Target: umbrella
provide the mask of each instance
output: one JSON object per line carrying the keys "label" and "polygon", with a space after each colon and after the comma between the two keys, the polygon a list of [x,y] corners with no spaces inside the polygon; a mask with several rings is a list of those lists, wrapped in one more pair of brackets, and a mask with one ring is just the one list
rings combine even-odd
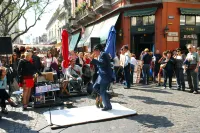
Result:
{"label": "umbrella", "polygon": [[116,31],[113,25],[110,29],[107,41],[105,49],[105,52],[110,54],[112,58],[114,58],[116,54],[115,50],[116,52]]}
{"label": "umbrella", "polygon": [[69,49],[68,36],[68,32],[65,30],[63,30],[62,33],[62,49],[63,63],[64,68],[67,68],[69,64],[68,55],[69,57]]}

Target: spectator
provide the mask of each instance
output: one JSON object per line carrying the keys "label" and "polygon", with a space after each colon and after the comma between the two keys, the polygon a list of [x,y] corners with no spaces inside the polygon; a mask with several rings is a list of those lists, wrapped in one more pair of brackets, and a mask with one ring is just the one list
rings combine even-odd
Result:
{"label": "spectator", "polygon": [[44,67],[45,65],[44,71],[47,72],[53,72],[52,65],[53,63],[58,64],[58,62],[56,58],[54,57],[53,56],[50,50],[49,52],[48,50],[47,55],[47,56],[44,60]]}
{"label": "spectator", "polygon": [[123,48],[125,58],[123,66],[124,70],[124,76],[126,81],[126,85],[125,89],[129,89],[130,87],[130,57],[131,59],[130,54],[128,47],[128,45],[124,45]]}
{"label": "spectator", "polygon": [[2,110],[1,111],[2,113],[7,114],[8,114],[8,112],[6,108],[6,101],[5,103],[6,99],[12,107],[17,107],[17,104],[16,104],[11,100],[9,95],[6,90],[7,86],[7,81],[6,72],[6,68],[2,67],[0,69],[0,103],[1,101],[0,105]]}
{"label": "spectator", "polygon": [[160,69],[160,65],[159,61],[162,57],[162,55],[161,55],[159,50],[156,50],[156,52],[154,56],[155,57],[155,61],[154,65],[155,63],[154,70],[154,81],[156,81],[156,77],[158,76],[158,73]]}
{"label": "spectator", "polygon": [[144,51],[144,53],[142,57],[143,66],[142,67],[143,80],[143,84],[147,84],[148,86],[149,82],[150,67],[152,59],[152,58],[149,53],[149,49],[147,47]]}
{"label": "spectator", "polygon": [[175,60],[173,59],[171,51],[167,51],[167,55],[165,59],[161,64],[162,64],[161,67],[163,68],[164,74],[164,86],[165,90],[166,88],[167,79],[169,79],[169,87],[171,90],[172,86],[172,77],[174,73],[174,70]]}
{"label": "spectator", "polygon": [[18,80],[17,69],[19,61],[17,54],[14,52],[11,57],[10,62],[10,67],[12,68],[13,72],[13,77],[15,77],[18,82]]}
{"label": "spectator", "polygon": [[21,60],[20,61],[18,67],[18,72],[20,79],[19,77],[20,81],[20,87],[24,88],[23,89],[23,109],[24,111],[27,110],[27,107],[31,93],[31,90],[34,86],[33,75],[36,73],[36,69],[34,65],[31,61],[32,54],[29,52],[25,52],[24,55],[25,53],[25,58]]}
{"label": "spectator", "polygon": [[118,53],[117,53],[113,60],[114,70],[117,84],[119,81],[119,76],[120,62],[119,57]]}
{"label": "spectator", "polygon": [[84,63],[83,54],[83,52],[79,52],[79,54],[77,55],[79,55],[77,59],[76,60],[76,65],[80,65],[78,66],[83,67]]}
{"label": "spectator", "polygon": [[38,58],[38,52],[36,51],[34,51],[32,56],[33,62],[35,66],[35,69],[36,67],[37,71],[41,71],[42,67],[41,61],[39,56]]}
{"label": "spectator", "polygon": [[175,50],[177,51],[177,55],[174,56],[176,62],[175,65],[175,71],[176,75],[177,89],[180,90],[181,90],[182,87],[182,91],[185,91],[185,83],[183,71],[183,63],[185,59],[183,55],[181,53],[181,49],[179,48]]}
{"label": "spectator", "polygon": [[131,67],[131,76],[130,81],[132,85],[133,83],[133,81],[134,69],[137,64],[137,62],[135,54],[131,54],[131,59],[130,63]]}
{"label": "spectator", "polygon": [[188,82],[190,90],[190,93],[198,94],[198,85],[197,87],[198,83],[197,84],[198,80],[198,77],[197,79],[198,74],[199,60],[199,55],[196,53],[194,48],[192,44],[189,44],[187,47],[189,52],[186,57],[186,59],[189,63],[188,69],[187,70],[187,74]]}

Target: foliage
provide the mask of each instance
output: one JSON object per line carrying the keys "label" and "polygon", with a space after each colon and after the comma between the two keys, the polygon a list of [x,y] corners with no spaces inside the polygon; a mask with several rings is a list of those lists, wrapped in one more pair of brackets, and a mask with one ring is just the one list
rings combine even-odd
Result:
{"label": "foliage", "polygon": [[76,13],[80,12],[85,10],[87,6],[87,3],[85,1],[81,3],[77,6],[79,7],[76,7],[75,12]]}
{"label": "foliage", "polygon": [[[13,42],[19,37],[27,32],[33,27],[35,26],[38,20],[40,20],[40,18],[45,12],[46,7],[50,4],[50,0],[5,0],[0,0],[0,36],[12,36],[12,42]],[[34,21],[32,24],[28,24],[27,18],[27,14],[31,12],[33,15]],[[21,18],[24,22],[24,25],[25,29],[21,30],[22,29],[12,30],[18,28],[17,25],[19,25],[19,21]]]}

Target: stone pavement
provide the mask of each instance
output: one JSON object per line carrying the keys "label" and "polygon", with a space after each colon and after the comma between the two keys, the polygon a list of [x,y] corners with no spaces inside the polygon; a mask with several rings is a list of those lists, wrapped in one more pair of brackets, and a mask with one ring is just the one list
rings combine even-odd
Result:
{"label": "stone pavement", "polygon": [[[52,130],[48,127],[40,131],[42,133],[102,133],[148,133],[185,133],[183,132],[192,133],[200,133],[200,94],[197,95],[186,92],[181,91],[157,88],[152,85],[148,86],[144,86],[136,85],[130,89],[125,89],[120,85],[118,84],[114,86],[114,92],[118,94],[118,97],[112,98],[112,102],[119,103],[129,108],[137,111],[139,115],[130,117],[119,119],[101,122],[85,124],[56,130]],[[46,108],[33,109],[27,112],[22,112],[21,108],[12,108],[8,105],[9,114],[5,116],[0,121],[0,133],[8,132],[9,133],[33,133],[47,125],[47,123],[42,114],[43,112],[49,110]],[[78,97],[70,99],[75,102],[74,105],[78,107],[84,106],[93,105],[95,101],[89,97]],[[54,107],[57,108],[66,108],[64,107]]]}

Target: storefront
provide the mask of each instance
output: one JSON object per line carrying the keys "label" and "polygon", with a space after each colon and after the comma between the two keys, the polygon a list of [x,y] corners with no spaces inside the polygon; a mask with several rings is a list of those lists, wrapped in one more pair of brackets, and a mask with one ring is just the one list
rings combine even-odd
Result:
{"label": "storefront", "polygon": [[180,14],[181,12],[180,21],[180,47],[184,50],[186,50],[186,45],[188,44],[192,44],[197,47],[200,46],[200,15],[200,9],[183,8],[180,8]]}
{"label": "storefront", "polygon": [[154,49],[155,41],[155,15],[157,8],[153,7],[154,8],[146,8],[137,10],[133,10],[125,12],[123,16],[130,17],[131,25],[130,23],[131,28],[130,29],[131,43],[130,48],[131,46],[131,52],[135,53],[137,57],[139,57],[141,52],[146,48],[147,48],[151,51],[155,50]]}
{"label": "storefront", "polygon": [[77,48],[78,46],[79,51],[90,52],[91,52],[94,46],[95,45],[101,43],[99,44],[105,45],[108,37],[109,33],[111,27],[116,25],[116,23],[120,15],[121,14],[116,14],[114,15],[113,15],[107,19],[106,20],[102,20],[85,28],[84,35],[83,33],[82,37],[78,43]]}

